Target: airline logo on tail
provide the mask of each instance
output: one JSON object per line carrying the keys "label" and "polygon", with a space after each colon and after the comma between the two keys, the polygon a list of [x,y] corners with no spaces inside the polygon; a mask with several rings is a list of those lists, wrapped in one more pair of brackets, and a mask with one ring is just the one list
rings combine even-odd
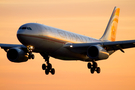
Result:
{"label": "airline logo on tail", "polygon": [[120,8],[115,7],[113,11],[109,21],[107,25],[106,29],[103,35],[100,39],[100,40],[104,41],[108,40],[107,41],[109,40],[110,41],[115,41],[116,37],[116,32],[118,23],[119,11],[120,13]]}
{"label": "airline logo on tail", "polygon": [[118,7],[114,12],[112,17],[112,21],[109,23],[113,24],[111,26],[111,33],[109,34],[111,34],[109,38],[110,41],[115,41],[116,37],[116,33],[118,22],[119,13],[120,9]]}

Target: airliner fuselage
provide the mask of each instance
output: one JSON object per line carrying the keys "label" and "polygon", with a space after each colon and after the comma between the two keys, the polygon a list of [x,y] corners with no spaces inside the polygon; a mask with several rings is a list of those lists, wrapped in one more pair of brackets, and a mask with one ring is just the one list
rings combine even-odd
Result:
{"label": "airliner fuselage", "polygon": [[65,60],[92,60],[86,55],[76,53],[74,53],[68,50],[63,47],[65,44],[72,43],[86,43],[101,42],[101,41],[96,39],[85,36],[78,34],[70,32],[55,28],[41,24],[35,23],[28,23],[23,25],[18,29],[17,36],[19,40],[22,44],[26,46],[30,45],[34,47],[35,51],[43,51],[56,58],[62,59]]}

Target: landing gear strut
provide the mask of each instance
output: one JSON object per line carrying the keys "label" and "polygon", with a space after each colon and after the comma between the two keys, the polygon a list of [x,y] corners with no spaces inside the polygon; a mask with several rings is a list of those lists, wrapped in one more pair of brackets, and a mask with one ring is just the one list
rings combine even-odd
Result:
{"label": "landing gear strut", "polygon": [[49,73],[50,72],[53,76],[55,74],[55,70],[56,69],[52,68],[52,64],[50,63],[49,62],[49,56],[45,54],[41,53],[41,54],[44,58],[45,60],[45,64],[42,64],[42,70],[45,70],[45,74],[48,75]]}
{"label": "landing gear strut", "polygon": [[97,64],[94,60],[91,65],[91,63],[88,63],[87,66],[89,70],[90,68],[90,72],[93,74],[95,70],[98,74],[99,73],[101,72],[100,66],[99,68]]}

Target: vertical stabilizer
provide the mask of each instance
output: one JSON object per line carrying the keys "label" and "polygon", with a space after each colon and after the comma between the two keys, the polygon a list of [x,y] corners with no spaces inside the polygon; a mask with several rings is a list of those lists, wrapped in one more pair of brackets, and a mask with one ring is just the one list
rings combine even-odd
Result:
{"label": "vertical stabilizer", "polygon": [[111,16],[106,28],[104,33],[102,37],[99,39],[103,41],[109,40],[110,41],[115,41],[116,36],[116,32],[118,23],[118,19],[120,10],[120,8],[114,7],[114,9]]}

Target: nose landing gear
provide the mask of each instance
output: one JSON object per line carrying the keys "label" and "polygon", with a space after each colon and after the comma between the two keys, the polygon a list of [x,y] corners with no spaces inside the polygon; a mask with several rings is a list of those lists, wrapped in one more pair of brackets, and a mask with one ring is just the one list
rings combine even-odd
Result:
{"label": "nose landing gear", "polygon": [[34,59],[35,57],[33,53],[32,55],[32,51],[34,50],[34,47],[32,46],[27,46],[28,54],[29,54],[28,57],[30,59]]}

